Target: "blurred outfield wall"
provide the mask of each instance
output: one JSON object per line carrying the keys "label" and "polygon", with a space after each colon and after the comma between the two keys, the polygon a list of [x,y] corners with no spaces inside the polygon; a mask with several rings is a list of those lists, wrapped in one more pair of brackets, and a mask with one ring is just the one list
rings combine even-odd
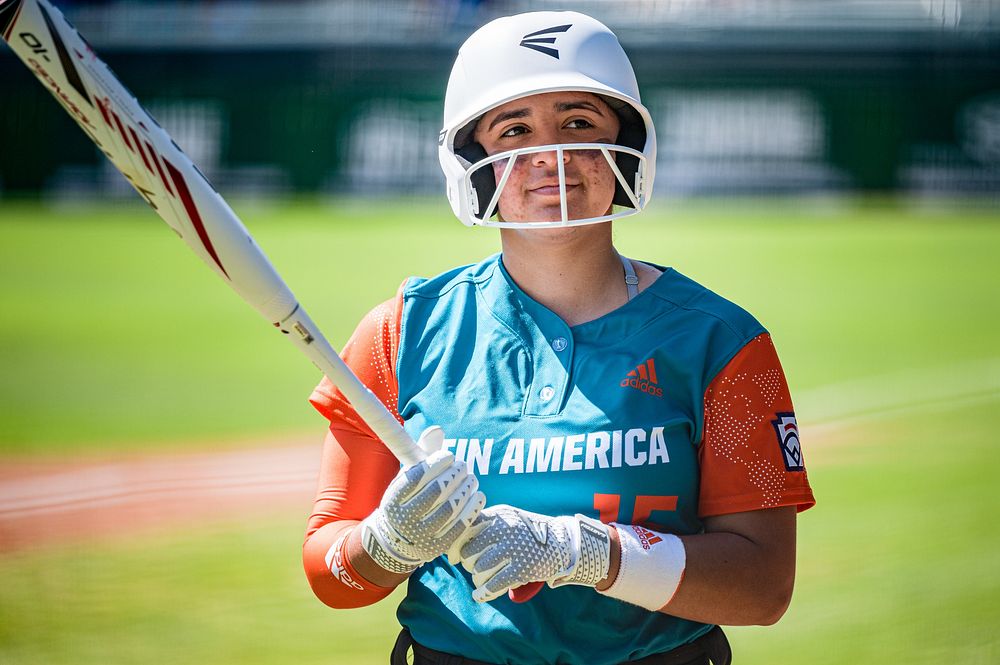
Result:
{"label": "blurred outfield wall", "polygon": [[[761,1],[733,3],[720,0],[603,2],[545,2],[544,8],[580,9],[603,19],[616,31],[633,60],[646,103],[655,117],[659,141],[658,188],[673,195],[864,191],[895,191],[915,195],[975,195],[1000,203],[1000,4],[997,0]],[[176,2],[75,2],[63,5],[66,15],[224,193],[280,194],[296,192],[403,193],[438,192],[441,180],[435,151],[444,89],[457,46],[474,29],[494,16],[539,8],[532,2]],[[0,48],[0,196],[40,193],[57,197],[132,195],[132,191],[7,48]]]}

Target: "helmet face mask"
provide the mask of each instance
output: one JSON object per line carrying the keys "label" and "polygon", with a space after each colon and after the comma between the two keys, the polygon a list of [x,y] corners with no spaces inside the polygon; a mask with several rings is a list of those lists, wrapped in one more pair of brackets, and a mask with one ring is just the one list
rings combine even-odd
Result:
{"label": "helmet face mask", "polygon": [[[445,100],[445,123],[439,139],[439,158],[446,177],[448,198],[457,217],[466,225],[531,228],[599,223],[641,212],[651,194],[655,163],[655,132],[648,112],[641,103],[632,67],[613,33],[597,20],[575,12],[536,12],[495,20],[474,33],[461,48],[452,71]],[[620,128],[614,144],[565,143],[526,147],[489,156],[475,138],[477,124],[484,114],[509,102],[534,95],[559,92],[590,93],[601,98],[618,117]],[[544,151],[559,156],[560,202],[558,214],[549,213],[538,219],[515,218],[518,214],[497,214],[506,185],[505,171],[495,166],[508,159],[508,169]],[[574,211],[575,204],[567,200],[566,178],[561,166],[563,158],[574,159],[599,153],[599,160],[615,180],[614,205],[605,210]]]}
{"label": "helmet face mask", "polygon": [[[643,179],[645,156],[637,150],[613,144],[589,143],[572,143],[528,147],[510,150],[487,156],[479,144],[474,144],[483,155],[468,168],[462,182],[461,190],[469,199],[469,206],[476,225],[510,228],[545,228],[600,223],[635,214],[644,207],[646,195]],[[559,196],[559,203],[548,206],[550,212],[529,220],[510,220],[503,217],[502,202],[511,180],[511,175],[535,156],[549,152],[556,165]],[[602,214],[595,215],[575,210],[567,193],[566,162],[572,159],[585,159],[599,166],[607,175],[608,182],[613,178],[614,194],[610,196]],[[632,171],[623,173],[618,164],[627,160],[637,166]],[[618,203],[618,199],[623,196],[627,199],[624,205]]]}

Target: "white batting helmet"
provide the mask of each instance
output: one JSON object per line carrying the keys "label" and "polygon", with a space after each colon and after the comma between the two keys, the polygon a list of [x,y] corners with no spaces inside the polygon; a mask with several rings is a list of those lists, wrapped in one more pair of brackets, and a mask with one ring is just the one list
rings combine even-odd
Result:
{"label": "white batting helmet", "polygon": [[[447,195],[456,216],[466,225],[539,228],[602,222],[642,211],[652,194],[656,148],[655,133],[648,110],[643,106],[631,63],[615,36],[603,23],[578,12],[534,12],[497,19],[477,30],[461,47],[449,78],[445,101],[444,125],[439,138],[439,159],[447,181]],[[508,221],[493,219],[499,194],[493,169],[480,167],[507,158],[511,164],[518,155],[542,151],[538,147],[501,153],[487,158],[484,149],[472,140],[477,122],[487,111],[515,99],[535,94],[562,91],[583,91],[601,96],[619,116],[621,128],[615,145],[565,144],[543,147],[547,152],[599,148],[615,173],[617,181],[613,210],[607,215],[583,219],[567,219],[564,183],[562,188],[562,219],[554,222]]]}

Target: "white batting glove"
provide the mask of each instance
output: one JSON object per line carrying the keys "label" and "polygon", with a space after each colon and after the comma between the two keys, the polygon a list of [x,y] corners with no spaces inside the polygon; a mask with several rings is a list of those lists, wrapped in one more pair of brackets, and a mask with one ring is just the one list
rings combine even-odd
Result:
{"label": "white batting glove", "polygon": [[610,537],[607,527],[598,521],[582,515],[553,517],[532,513],[507,505],[497,505],[485,509],[471,532],[471,538],[459,548],[462,564],[472,575],[474,584],[473,599],[479,602],[490,601],[517,587],[533,582],[544,581],[552,588],[569,584],[594,586],[608,575],[610,564]]}
{"label": "white batting glove", "polygon": [[439,427],[425,429],[417,444],[430,454],[423,462],[401,470],[386,489],[379,507],[360,524],[362,545],[375,562],[388,571],[405,574],[412,572],[416,567],[445,553],[462,537],[475,520],[485,504],[485,496],[478,489],[478,479],[469,471],[465,462],[456,459],[452,453],[440,449],[444,434]]}

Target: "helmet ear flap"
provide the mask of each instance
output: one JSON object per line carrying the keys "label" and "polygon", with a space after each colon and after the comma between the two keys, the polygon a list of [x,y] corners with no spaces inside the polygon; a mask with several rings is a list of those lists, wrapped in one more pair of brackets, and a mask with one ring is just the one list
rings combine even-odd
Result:
{"label": "helmet ear flap", "polygon": [[[474,216],[482,220],[493,197],[497,186],[495,175],[491,166],[476,169],[470,176],[470,181],[478,201],[478,211]],[[455,154],[467,161],[470,166],[484,159],[488,156],[482,145],[477,142],[471,142],[455,150]]]}
{"label": "helmet ear flap", "polygon": [[[620,105],[617,111],[621,124],[616,143],[642,152],[646,142],[646,129],[641,117],[630,105]],[[619,151],[615,157],[616,164],[627,183],[634,189],[640,165],[639,158]],[[632,208],[636,207],[619,181],[616,186],[613,204]]]}
{"label": "helmet ear flap", "polygon": [[[635,188],[636,176],[639,169],[639,158],[620,152],[615,155],[615,162],[622,175],[631,187]],[[615,193],[612,202],[615,205],[634,208],[635,205],[621,183],[616,181]]]}

